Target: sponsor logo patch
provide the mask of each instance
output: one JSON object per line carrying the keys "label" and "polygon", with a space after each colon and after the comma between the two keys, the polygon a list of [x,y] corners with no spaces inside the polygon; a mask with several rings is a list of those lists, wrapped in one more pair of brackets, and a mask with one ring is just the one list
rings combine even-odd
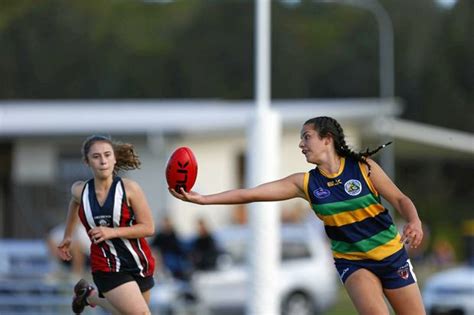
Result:
{"label": "sponsor logo patch", "polygon": [[344,185],[344,189],[346,193],[352,196],[355,196],[360,194],[362,190],[362,185],[360,181],[355,179],[349,179]]}
{"label": "sponsor logo patch", "polygon": [[397,270],[397,274],[403,279],[405,280],[408,279],[410,273],[409,269],[410,267],[408,261],[406,264],[401,267]]}
{"label": "sponsor logo patch", "polygon": [[342,184],[342,180],[340,179],[335,179],[335,180],[327,182],[327,186],[330,187],[336,186]]}
{"label": "sponsor logo patch", "polygon": [[321,187],[320,187],[313,191],[314,196],[319,199],[323,199],[329,197],[331,193],[330,192],[328,189],[325,189]]}

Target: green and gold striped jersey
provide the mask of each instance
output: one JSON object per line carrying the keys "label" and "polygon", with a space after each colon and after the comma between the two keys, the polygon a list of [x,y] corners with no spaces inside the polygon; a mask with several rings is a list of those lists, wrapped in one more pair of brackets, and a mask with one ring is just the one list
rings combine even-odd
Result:
{"label": "green and gold striped jersey", "polygon": [[387,209],[381,204],[379,195],[369,179],[365,165],[351,158],[342,158],[340,168],[337,174],[326,174],[317,167],[305,174],[305,180],[304,184],[306,196],[315,214],[324,222],[325,230],[331,242],[331,248],[335,259],[358,260],[368,259],[380,261],[402,249],[403,245],[400,241],[400,236]]}

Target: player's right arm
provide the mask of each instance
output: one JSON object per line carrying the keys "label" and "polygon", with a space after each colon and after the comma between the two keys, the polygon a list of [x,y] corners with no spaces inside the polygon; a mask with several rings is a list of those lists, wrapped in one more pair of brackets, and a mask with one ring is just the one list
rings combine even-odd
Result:
{"label": "player's right arm", "polygon": [[83,188],[85,184],[83,181],[77,181],[72,185],[71,190],[71,198],[69,203],[65,229],[63,239],[58,246],[59,253],[60,257],[64,260],[70,260],[72,257],[70,252],[70,248],[75,227],[77,223],[78,217],[78,211],[80,204],[81,195]]}
{"label": "player's right arm", "polygon": [[206,195],[202,195],[193,191],[187,192],[181,188],[180,192],[176,192],[174,189],[170,189],[170,193],[175,197],[181,200],[203,205],[212,204],[241,204],[262,201],[278,201],[290,199],[298,197],[305,198],[304,187],[304,177],[305,173],[296,173],[281,179],[263,184],[252,188],[244,189],[236,189],[214,194]]}

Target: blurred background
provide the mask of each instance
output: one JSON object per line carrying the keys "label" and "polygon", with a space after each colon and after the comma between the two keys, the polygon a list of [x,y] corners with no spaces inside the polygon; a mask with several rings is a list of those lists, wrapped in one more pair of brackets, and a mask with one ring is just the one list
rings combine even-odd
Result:
{"label": "blurred background", "polygon": [[[156,312],[208,314],[208,303],[236,305],[195,296],[192,287],[214,282],[212,272],[233,273],[242,253],[227,241],[248,222],[246,206],[192,206],[170,198],[163,172],[168,157],[176,147],[186,145],[194,150],[200,167],[195,190],[205,193],[245,186],[247,166],[247,130],[254,106],[255,46],[255,2],[244,0],[177,0],[63,1],[3,0],[0,4],[0,193],[0,252],[6,257],[0,264],[0,314],[67,314],[72,284],[81,276],[88,277],[87,244],[77,250],[85,259],[66,267],[54,258],[54,245],[62,236],[61,223],[65,221],[71,183],[91,177],[81,160],[80,147],[86,136],[96,133],[110,135],[116,140],[134,143],[143,163],[140,170],[122,174],[140,182],[151,206],[159,233],[166,230],[164,221],[169,220],[188,259],[203,222],[216,240],[216,258],[209,269],[197,267],[192,259],[184,277],[177,275],[165,264],[160,242],[150,238],[162,263],[156,277],[161,292],[154,297],[153,307]],[[305,120],[318,115],[333,116],[343,124],[351,146],[358,151],[393,140],[393,146],[376,157],[403,192],[414,201],[425,228],[425,240],[420,249],[410,252],[422,289],[428,289],[429,279],[473,263],[474,231],[474,99],[474,57],[473,24],[474,2],[470,0],[334,0],[330,1],[278,0],[271,1],[271,105],[282,117],[279,177],[310,169],[298,150],[300,127]],[[325,293],[317,291],[303,303],[303,310],[285,314],[352,314],[356,313],[336,278],[325,303],[317,302]],[[321,231],[306,202],[294,200],[280,204],[283,225],[312,226],[313,230]],[[282,232],[283,270],[286,263],[312,258],[312,249],[297,241],[291,232]],[[450,296],[474,297],[473,267],[466,267],[462,289],[433,290]],[[474,307],[461,305],[427,306],[433,314],[472,314]],[[188,306],[181,308],[173,294],[178,294]],[[302,291],[288,289],[282,300]],[[325,273],[335,280],[331,263]],[[232,293],[237,284],[227,283]],[[401,228],[403,220],[393,213]],[[323,245],[314,251],[329,250]],[[315,253],[324,260],[326,253]],[[213,286],[209,292],[220,291]]]}

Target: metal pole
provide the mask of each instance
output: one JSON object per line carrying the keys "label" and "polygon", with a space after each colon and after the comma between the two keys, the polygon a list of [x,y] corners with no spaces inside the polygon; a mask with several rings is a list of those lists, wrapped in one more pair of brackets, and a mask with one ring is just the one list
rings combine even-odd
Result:
{"label": "metal pole", "polygon": [[[389,98],[393,100],[395,95],[394,64],[394,45],[393,26],[390,17],[384,7],[376,0],[314,0],[315,2],[330,3],[338,3],[355,6],[369,11],[374,14],[378,25],[379,35],[379,90],[380,98]],[[395,145],[393,144],[382,150],[380,154],[380,163],[386,174],[395,182]],[[392,206],[386,202],[383,204],[391,211],[393,211]],[[379,121],[383,121],[383,117],[379,117]],[[389,141],[386,138],[381,141]]]}
{"label": "metal pole", "polygon": [[[270,110],[271,94],[271,75],[270,66],[271,62],[270,33],[271,0],[255,0],[256,7],[255,22],[256,28],[255,45],[256,49],[255,56],[255,87],[256,109],[254,117],[249,122],[247,185],[251,187],[276,179],[278,172],[279,143],[281,138],[281,127],[280,120],[276,112]],[[279,215],[278,206],[275,202],[267,203],[251,203],[248,208],[249,212],[250,239],[248,243],[248,252],[249,269],[247,306],[246,315],[259,315],[263,314],[276,315],[280,313],[279,306],[277,284],[280,252],[279,223]]]}
{"label": "metal pole", "polygon": [[[390,17],[387,12],[379,2],[375,0],[366,1],[368,0],[360,2],[360,6],[369,10],[375,15],[379,28],[379,66],[380,88],[380,97],[393,99],[395,95],[394,66],[394,45],[393,26]],[[380,163],[387,175],[395,182],[395,144],[393,144],[381,151],[380,158]],[[387,203],[384,204],[391,210],[393,210],[391,206]],[[350,0],[352,2],[356,2],[358,1]],[[381,139],[385,141],[389,139]]]}
{"label": "metal pole", "polygon": [[255,65],[256,69],[255,74],[255,83],[254,81],[256,104],[258,112],[263,112],[270,109],[271,89],[271,52],[270,48],[271,34],[271,0],[256,0],[256,10],[255,19],[256,35],[254,39],[255,50]]}
{"label": "metal pole", "polygon": [[380,98],[390,98],[394,97],[394,43],[393,28],[391,20],[387,12],[379,2],[375,0],[314,0],[315,2],[326,3],[337,3],[349,5],[365,9],[373,13],[377,21],[379,32],[379,70]]}
{"label": "metal pole", "polygon": [[[394,64],[394,45],[393,26],[390,17],[384,7],[376,0],[314,0],[315,2],[330,3],[338,3],[355,6],[369,11],[374,14],[378,25],[379,35],[379,39],[378,43],[379,49],[379,91],[380,98],[388,98],[393,99],[395,95]],[[395,153],[394,143],[383,150],[380,155],[380,163],[387,174],[394,182],[395,178]]]}

